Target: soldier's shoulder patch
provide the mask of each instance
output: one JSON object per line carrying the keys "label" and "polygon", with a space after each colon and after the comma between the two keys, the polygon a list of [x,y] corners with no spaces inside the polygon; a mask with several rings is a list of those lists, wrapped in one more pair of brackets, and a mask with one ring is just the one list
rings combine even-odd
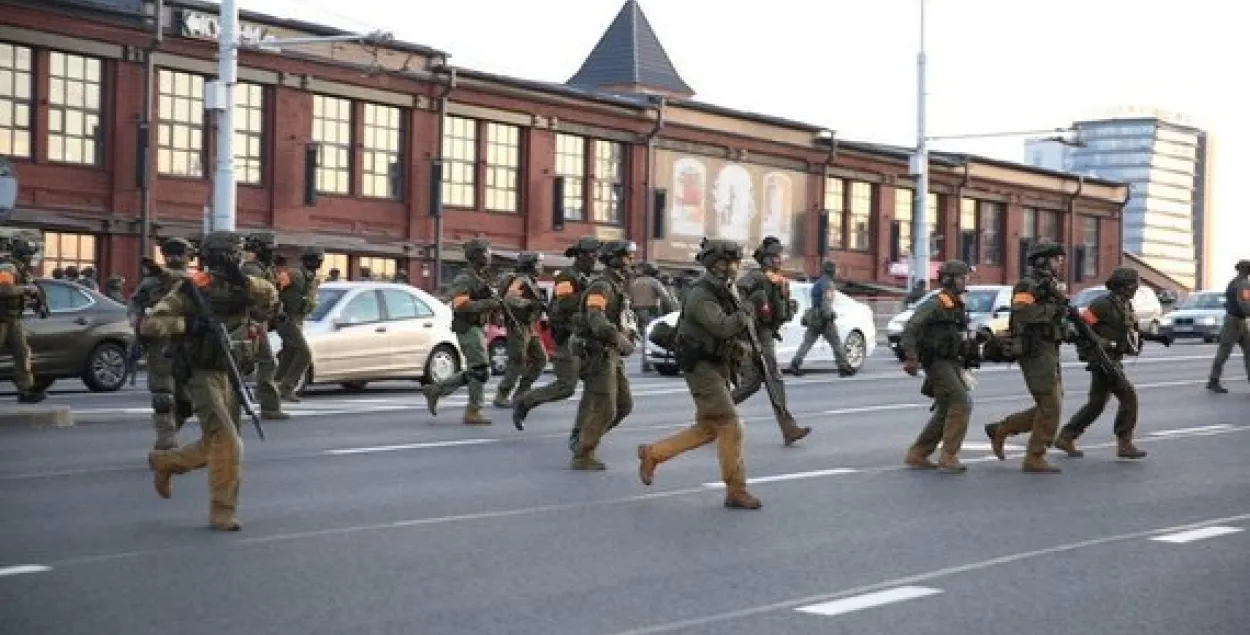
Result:
{"label": "soldier's shoulder patch", "polygon": [[190,278],[191,282],[198,288],[207,288],[213,281],[212,275],[204,271],[196,271]]}
{"label": "soldier's shoulder patch", "polygon": [[292,277],[289,271],[284,269],[277,274],[277,283],[280,288],[284,289],[292,284]]}
{"label": "soldier's shoulder patch", "polygon": [[571,281],[563,280],[555,284],[553,292],[556,297],[562,297],[575,293],[575,287]]}
{"label": "soldier's shoulder patch", "polygon": [[955,307],[955,301],[947,292],[942,292],[937,294],[936,298],[940,306],[945,309],[951,309]]}
{"label": "soldier's shoulder patch", "polygon": [[602,293],[588,293],[585,299],[585,305],[587,309],[594,310],[606,310],[607,306],[607,299]]}

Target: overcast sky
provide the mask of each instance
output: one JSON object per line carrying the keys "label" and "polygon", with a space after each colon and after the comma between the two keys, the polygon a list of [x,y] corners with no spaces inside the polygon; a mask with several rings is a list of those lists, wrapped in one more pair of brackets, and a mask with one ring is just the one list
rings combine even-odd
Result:
{"label": "overcast sky", "polygon": [[[1250,199],[1234,182],[1250,171],[1250,114],[1246,98],[1245,66],[1250,56],[1243,4],[1226,0],[1047,0],[928,0],[929,135],[947,135],[1028,130],[1066,126],[1074,119],[1099,116],[1114,106],[1143,105],[1184,113],[1215,137],[1216,278],[1233,274],[1232,262],[1250,255],[1250,222],[1245,211]],[[837,130],[838,137],[912,145],[916,134],[916,55],[919,37],[919,0],[642,0],[641,5],[676,67],[701,101],[795,119]],[[495,73],[562,82],[575,72],[625,0],[240,0],[243,8],[361,31],[388,30],[397,38],[446,50],[455,64]],[[943,142],[936,147],[1023,161],[1022,138]]]}

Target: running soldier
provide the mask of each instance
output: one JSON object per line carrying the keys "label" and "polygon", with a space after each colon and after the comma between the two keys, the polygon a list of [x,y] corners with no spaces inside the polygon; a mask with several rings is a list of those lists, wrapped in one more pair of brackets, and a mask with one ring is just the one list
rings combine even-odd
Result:
{"label": "running soldier", "polygon": [[[500,408],[513,408],[519,399],[527,393],[546,367],[548,358],[540,336],[536,329],[544,310],[542,298],[538,290],[536,278],[541,275],[541,254],[523,253],[518,256],[516,271],[506,278],[500,288],[504,303],[523,328],[520,332],[514,332],[510,329],[506,334],[507,365],[493,404]],[[514,386],[517,392],[513,397]]]}

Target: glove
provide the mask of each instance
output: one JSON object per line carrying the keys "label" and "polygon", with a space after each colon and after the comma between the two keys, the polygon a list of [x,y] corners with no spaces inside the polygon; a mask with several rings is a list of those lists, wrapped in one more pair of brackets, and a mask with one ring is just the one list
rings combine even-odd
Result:
{"label": "glove", "polygon": [[903,369],[908,375],[915,377],[919,375],[919,364],[917,360],[913,359],[904,360]]}
{"label": "glove", "polygon": [[624,334],[618,333],[616,336],[615,346],[621,355],[627,357],[631,355],[635,350],[635,345],[633,340]]}

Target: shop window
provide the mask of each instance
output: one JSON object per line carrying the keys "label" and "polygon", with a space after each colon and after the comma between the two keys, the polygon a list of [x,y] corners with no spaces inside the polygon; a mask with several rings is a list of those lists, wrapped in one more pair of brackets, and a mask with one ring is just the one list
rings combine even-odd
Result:
{"label": "shop window", "polygon": [[94,235],[86,234],[76,234],[53,232],[43,232],[43,246],[41,258],[41,275],[50,276],[53,270],[58,268],[63,269],[70,266],[76,266],[80,271],[86,267],[95,267],[97,239]]}

